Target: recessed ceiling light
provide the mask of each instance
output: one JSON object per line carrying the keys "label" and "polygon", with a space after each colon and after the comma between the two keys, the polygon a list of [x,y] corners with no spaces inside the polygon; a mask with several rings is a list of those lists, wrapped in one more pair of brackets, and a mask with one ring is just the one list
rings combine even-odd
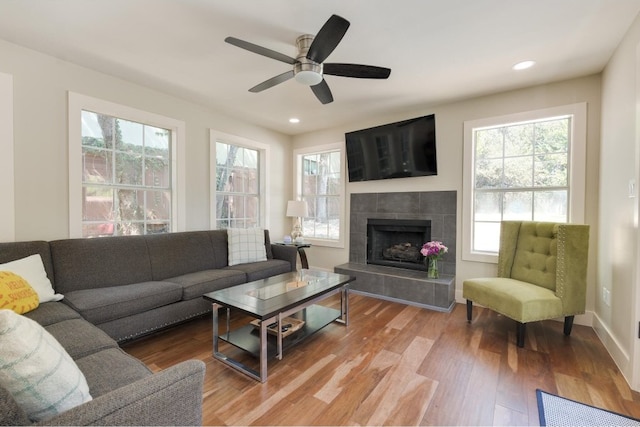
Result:
{"label": "recessed ceiling light", "polygon": [[295,124],[300,122],[300,119],[293,117],[294,118],[290,118],[289,121],[290,123]]}
{"label": "recessed ceiling light", "polygon": [[515,64],[512,68],[514,69],[512,70],[522,70],[527,69],[531,67],[535,64],[535,61],[530,60],[526,60]]}

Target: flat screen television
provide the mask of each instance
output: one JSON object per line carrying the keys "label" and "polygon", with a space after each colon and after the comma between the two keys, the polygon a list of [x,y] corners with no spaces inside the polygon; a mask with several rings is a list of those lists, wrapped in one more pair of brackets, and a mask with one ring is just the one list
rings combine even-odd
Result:
{"label": "flat screen television", "polygon": [[435,122],[435,114],[425,116],[351,132],[345,134],[348,173],[350,182],[422,176],[437,175],[437,168]]}

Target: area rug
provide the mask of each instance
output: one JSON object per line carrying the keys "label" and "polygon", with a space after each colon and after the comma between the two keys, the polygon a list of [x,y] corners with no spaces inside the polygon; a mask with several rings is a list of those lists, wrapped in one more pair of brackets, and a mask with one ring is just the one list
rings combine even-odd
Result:
{"label": "area rug", "polygon": [[536,389],[540,426],[640,426],[640,420],[628,417],[620,414],[567,399]]}

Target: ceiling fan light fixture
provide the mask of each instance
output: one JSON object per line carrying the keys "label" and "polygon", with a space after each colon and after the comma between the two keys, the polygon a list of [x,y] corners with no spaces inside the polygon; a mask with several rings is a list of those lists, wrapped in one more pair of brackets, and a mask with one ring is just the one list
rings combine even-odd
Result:
{"label": "ceiling fan light fixture", "polygon": [[298,62],[294,65],[294,72],[295,80],[302,84],[309,86],[314,86],[318,84],[323,81],[322,70],[322,65],[311,61],[305,58],[298,58]]}
{"label": "ceiling fan light fixture", "polygon": [[302,84],[309,86],[314,86],[320,83],[323,79],[322,75],[314,71],[301,71],[295,74],[295,80]]}

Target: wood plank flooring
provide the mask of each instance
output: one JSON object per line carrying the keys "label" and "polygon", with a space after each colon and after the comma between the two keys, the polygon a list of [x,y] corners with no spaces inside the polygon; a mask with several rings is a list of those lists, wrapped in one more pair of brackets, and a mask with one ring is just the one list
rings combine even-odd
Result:
{"label": "wood plank flooring", "polygon": [[[640,419],[640,394],[631,390],[592,329],[575,324],[571,337],[563,336],[561,322],[549,321],[528,324],[525,348],[515,346],[515,323],[489,310],[474,307],[474,320],[470,325],[466,321],[465,306],[457,304],[451,313],[443,313],[359,295],[350,294],[350,326],[332,324],[283,355],[283,360],[270,360],[268,382],[261,384],[211,358],[212,344],[210,315],[123,346],[124,350],[145,362],[154,371],[161,370],[181,361],[193,358],[203,360],[207,366],[203,398],[203,425],[539,425],[535,389],[539,388],[548,392],[634,417]],[[232,314],[232,328],[252,320],[245,316]],[[222,350],[243,357],[239,350],[225,346]],[[339,299],[328,299],[324,304],[338,307]]]}

